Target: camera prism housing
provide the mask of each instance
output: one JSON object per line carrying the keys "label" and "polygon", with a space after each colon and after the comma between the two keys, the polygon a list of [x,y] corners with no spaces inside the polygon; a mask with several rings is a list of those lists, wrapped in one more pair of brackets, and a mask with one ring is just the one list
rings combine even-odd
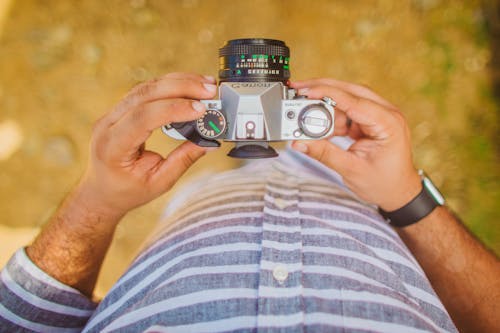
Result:
{"label": "camera prism housing", "polygon": [[194,121],[168,124],[163,127],[165,134],[176,139],[187,139],[200,146],[209,147],[220,147],[218,139],[236,143],[235,147],[229,152],[228,156],[239,158],[263,158],[279,156],[275,150],[269,146],[269,142],[296,140],[317,140],[333,135],[335,104],[329,97],[318,100],[308,99],[304,96],[297,96],[295,90],[286,86],[289,76],[289,62],[288,49],[282,41],[259,39],[230,40],[220,51],[221,63],[219,74],[221,81],[218,88],[219,99],[200,101],[206,106],[206,112],[202,117]]}

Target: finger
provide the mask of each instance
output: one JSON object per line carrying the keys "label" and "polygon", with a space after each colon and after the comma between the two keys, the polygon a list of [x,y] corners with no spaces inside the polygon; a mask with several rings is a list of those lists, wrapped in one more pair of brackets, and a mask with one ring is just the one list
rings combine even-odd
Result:
{"label": "finger", "polygon": [[214,96],[217,88],[215,84],[206,82],[200,78],[193,79],[189,78],[178,78],[164,77],[162,78],[146,82],[139,85],[130,92],[126,98],[131,103],[136,105],[161,99],[174,98],[209,99]]}
{"label": "finger", "polygon": [[153,181],[161,185],[163,191],[167,190],[172,187],[179,178],[200,158],[205,155],[206,151],[204,148],[200,147],[189,141],[186,141],[171,152],[158,166],[158,170],[153,177]]}
{"label": "finger", "polygon": [[208,75],[203,75],[195,73],[177,72],[173,72],[175,73],[169,73],[164,76],[165,78],[178,79],[184,79],[197,80],[202,81],[208,83],[216,83],[216,79],[212,76]]}
{"label": "finger", "polygon": [[351,123],[351,125],[350,127],[347,135],[351,138],[355,140],[357,140],[363,137],[363,134],[360,128],[359,124],[355,123]]}
{"label": "finger", "polygon": [[335,136],[348,136],[353,139],[356,140],[362,137],[363,134],[360,128],[359,124],[353,122],[348,118],[344,112],[340,111],[335,113],[334,131],[333,134]]}
{"label": "finger", "polygon": [[395,118],[394,114],[396,111],[387,108],[371,100],[354,95],[344,90],[330,86],[324,85],[317,85],[307,89],[307,97],[314,99],[318,99],[327,96],[331,97],[337,104],[336,109],[344,112],[353,122],[358,123],[362,132],[370,137],[377,138],[386,138],[389,134],[388,130],[395,125]]}
{"label": "finger", "polygon": [[141,103],[146,103],[161,99],[182,97],[194,99],[208,99],[213,97],[216,91],[216,85],[206,81],[201,75],[190,74],[188,78],[181,73],[172,73],[172,77],[165,77],[149,81],[141,84],[132,89],[124,99],[108,114],[104,116],[100,122],[109,127],[119,120],[123,115]]}
{"label": "finger", "polygon": [[348,119],[345,113],[343,112],[335,112],[334,117],[335,118],[334,125],[334,130],[333,135],[338,136],[344,136],[348,134],[350,127],[350,123],[346,120]]}
{"label": "finger", "polygon": [[111,139],[117,143],[115,151],[117,158],[124,155],[134,154],[140,145],[144,143],[154,130],[164,125],[174,122],[181,122],[194,120],[202,116],[205,111],[205,107],[201,102],[185,99],[170,99],[166,100],[160,100],[144,104],[127,113],[109,129],[112,132]]}
{"label": "finger", "polygon": [[325,78],[315,79],[301,81],[297,81],[291,82],[291,87],[298,89],[302,89],[314,86],[321,85],[326,85],[342,89],[354,95],[368,99],[373,101],[386,107],[391,108],[398,109],[394,105],[377,94],[370,89],[364,86],[355,84],[348,82],[333,79]]}
{"label": "finger", "polygon": [[341,175],[344,176],[352,172],[353,168],[356,164],[356,156],[347,151],[344,150],[327,140],[309,141],[294,141],[292,144],[292,148],[305,154],[319,161],[325,165],[336,171]]}

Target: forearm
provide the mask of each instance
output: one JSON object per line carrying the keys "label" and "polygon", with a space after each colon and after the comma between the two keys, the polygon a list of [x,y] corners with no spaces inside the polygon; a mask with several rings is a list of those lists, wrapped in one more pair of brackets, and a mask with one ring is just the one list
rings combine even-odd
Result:
{"label": "forearm", "polygon": [[150,201],[169,190],[187,169],[206,152],[204,148],[199,147],[188,141],[180,145],[165,157],[158,153],[145,149],[145,143],[153,130],[174,122],[184,122],[196,120],[205,113],[205,107],[199,100],[213,98],[216,92],[215,78],[186,73],[171,73],[159,79],[143,83],[135,88],[107,114],[95,124],[90,145],[90,156],[87,170],[80,183],[68,197],[32,245],[27,248],[27,254],[34,263],[51,276],[63,283],[91,296],[103,260],[111,241],[116,225],[126,212]]}
{"label": "forearm", "polygon": [[79,185],[65,200],[61,206],[35,240],[26,250],[28,256],[36,265],[48,274],[59,281],[80,291],[87,296],[91,297],[102,262],[109,246],[116,226],[123,215],[99,206],[92,194],[85,186]]}
{"label": "forearm", "polygon": [[[328,96],[336,100],[335,121],[335,135],[349,135],[355,141],[346,151],[325,140],[296,142],[292,147],[320,161],[340,174],[348,188],[362,199],[375,205],[387,212],[391,212],[404,206],[417,195],[422,185],[414,166],[411,154],[410,131],[402,113],[392,104],[365,87],[330,79],[316,79],[292,83],[292,87],[298,90],[298,94],[314,99]],[[461,331],[480,332],[500,332],[499,308],[500,300],[500,264],[497,258],[482,246],[446,208],[438,207],[429,215],[416,224],[403,228],[398,231],[423,268],[444,304]]]}
{"label": "forearm", "polygon": [[427,275],[436,292],[449,312],[455,323],[461,332],[497,332],[500,327],[500,278],[500,262],[493,254],[486,249],[470,234],[456,217],[446,207],[438,207],[429,215],[418,223],[404,228],[398,229],[398,233],[417,259]]}

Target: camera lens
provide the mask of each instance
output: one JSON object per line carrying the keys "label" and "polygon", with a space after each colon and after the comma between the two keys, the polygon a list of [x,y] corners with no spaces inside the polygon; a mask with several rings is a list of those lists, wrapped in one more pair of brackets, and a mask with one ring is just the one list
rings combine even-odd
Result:
{"label": "camera lens", "polygon": [[219,77],[221,82],[281,82],[286,83],[290,77],[289,63],[290,59],[289,49],[283,41],[268,39],[234,39],[226,42],[223,47],[219,49],[219,56],[220,62]]}

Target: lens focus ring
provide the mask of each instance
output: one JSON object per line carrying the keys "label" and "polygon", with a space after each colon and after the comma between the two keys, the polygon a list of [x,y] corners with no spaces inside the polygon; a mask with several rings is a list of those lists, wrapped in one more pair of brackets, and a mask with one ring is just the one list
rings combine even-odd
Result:
{"label": "lens focus ring", "polygon": [[221,82],[227,81],[232,82],[281,82],[285,83],[290,78],[289,63],[289,49],[283,41],[268,39],[239,39],[229,41],[219,50],[220,62],[219,78]]}
{"label": "lens focus ring", "polygon": [[246,54],[264,54],[287,57],[290,55],[289,49],[283,41],[268,39],[238,39],[229,41],[219,50],[219,56],[224,56]]}

